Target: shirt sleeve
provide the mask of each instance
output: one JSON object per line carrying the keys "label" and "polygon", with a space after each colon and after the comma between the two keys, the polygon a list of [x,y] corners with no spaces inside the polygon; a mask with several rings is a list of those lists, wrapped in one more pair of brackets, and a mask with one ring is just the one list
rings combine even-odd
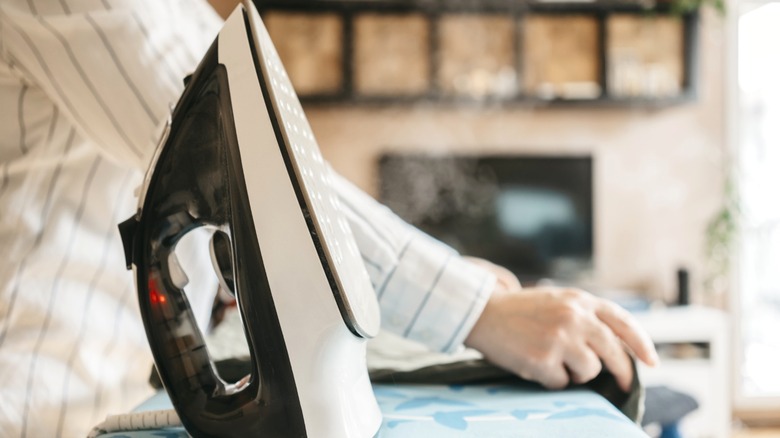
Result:
{"label": "shirt sleeve", "polygon": [[0,8],[1,55],[27,80],[31,80],[49,96],[82,136],[103,150],[106,156],[142,169],[145,165],[169,111],[183,89],[182,78],[191,72],[218,32],[221,21],[205,2],[196,1],[185,7],[175,7],[174,1],[134,0],[62,0],[58,2],[38,0],[4,0]]}
{"label": "shirt sleeve", "polygon": [[460,347],[480,315],[496,283],[496,278],[492,273],[465,260],[455,250],[412,226],[333,171],[334,181],[379,301],[383,328],[402,336],[423,343],[434,351],[453,352]]}
{"label": "shirt sleeve", "polygon": [[[184,87],[183,78],[193,70],[217,34],[222,22],[205,2],[168,0],[59,0],[3,0],[0,4],[0,55],[22,82],[43,91],[79,134],[80,138],[99,150],[101,155],[130,168],[144,170],[160,135],[160,130]],[[191,269],[188,296],[199,324],[204,330],[208,325],[217,279],[206,275],[206,270]],[[208,237],[201,231],[182,241],[181,262],[186,266],[210,266],[209,256],[201,251],[185,251],[194,241],[206,246]]]}
{"label": "shirt sleeve", "polygon": [[[38,0],[5,0],[0,6],[0,55],[27,80],[31,80],[47,94],[82,135],[111,158],[143,169],[159,135],[159,128],[183,89],[182,78],[193,70],[217,34],[222,22],[205,2],[142,0],[61,0],[57,2]],[[465,261],[451,248],[415,229],[342,178],[336,177],[336,184],[382,309],[383,324],[386,329],[423,343],[435,350],[452,351],[460,346],[481,312],[496,279],[488,272]]]}

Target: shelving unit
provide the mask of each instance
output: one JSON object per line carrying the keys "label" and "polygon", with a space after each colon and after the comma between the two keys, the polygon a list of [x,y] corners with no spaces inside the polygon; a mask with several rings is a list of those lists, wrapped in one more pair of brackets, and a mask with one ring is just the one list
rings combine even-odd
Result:
{"label": "shelving unit", "polygon": [[382,105],[429,103],[439,105],[467,104],[517,106],[661,107],[689,102],[696,98],[696,59],[698,12],[674,16],[666,5],[647,8],[629,2],[579,2],[400,0],[255,0],[303,102],[310,103]]}
{"label": "shelving unit", "polygon": [[656,310],[634,314],[658,348],[662,363],[657,368],[639,367],[639,373],[644,385],[663,385],[691,395],[699,402],[699,408],[684,418],[682,424],[683,435],[692,438],[726,438],[730,436],[731,418],[729,354],[729,323],[726,314],[719,310],[696,306],[683,306]]}

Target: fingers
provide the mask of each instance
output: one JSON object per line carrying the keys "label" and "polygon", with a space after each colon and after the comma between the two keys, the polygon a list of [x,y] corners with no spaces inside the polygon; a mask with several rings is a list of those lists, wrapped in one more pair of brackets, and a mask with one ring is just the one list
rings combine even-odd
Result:
{"label": "fingers", "polygon": [[630,389],[633,378],[633,369],[630,358],[623,348],[623,345],[619,338],[605,325],[599,324],[591,333],[589,339],[589,345],[602,361],[604,365],[614,376],[620,388],[626,392]]}
{"label": "fingers", "polygon": [[593,379],[598,375],[602,368],[602,364],[597,354],[591,349],[586,347],[572,348],[568,351],[565,359],[565,363],[569,373],[572,382],[578,384],[584,383]]}
{"label": "fingers", "polygon": [[571,375],[571,380],[576,383],[584,383],[595,378],[604,366],[614,375],[619,387],[625,391],[630,389],[634,374],[631,359],[624,349],[624,341],[632,350],[640,353],[642,358],[653,361],[654,349],[652,344],[630,314],[611,302],[601,299],[582,291],[573,289],[563,291],[563,295],[571,308],[570,314],[575,316],[569,320],[567,332],[571,335],[563,357]]}
{"label": "fingers", "polygon": [[611,302],[604,300],[600,300],[600,304],[596,310],[597,317],[606,324],[629,348],[634,353],[638,359],[647,364],[653,366],[657,365],[659,361],[654,345],[645,332],[639,325],[637,321],[626,310]]}
{"label": "fingers", "polygon": [[528,380],[535,380],[548,389],[563,389],[568,385],[570,380],[568,372],[561,362],[538,366],[531,373]]}

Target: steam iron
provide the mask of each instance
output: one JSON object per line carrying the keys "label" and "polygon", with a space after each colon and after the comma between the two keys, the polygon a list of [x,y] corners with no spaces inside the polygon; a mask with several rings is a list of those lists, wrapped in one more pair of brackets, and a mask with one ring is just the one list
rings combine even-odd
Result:
{"label": "steam iron", "polygon": [[[140,194],[138,213],[120,225],[128,266],[134,270],[142,317],[158,373],[185,428],[194,436],[367,438],[375,435],[382,420],[366,371],[365,343],[379,331],[379,311],[373,289],[331,183],[330,175],[300,104],[257,11],[248,1],[234,10],[184,90],[151,163]],[[221,287],[236,297],[251,355],[252,373],[237,383],[226,383],[217,373],[184,291],[188,278],[174,251],[184,236],[197,229],[212,232],[208,249]]]}

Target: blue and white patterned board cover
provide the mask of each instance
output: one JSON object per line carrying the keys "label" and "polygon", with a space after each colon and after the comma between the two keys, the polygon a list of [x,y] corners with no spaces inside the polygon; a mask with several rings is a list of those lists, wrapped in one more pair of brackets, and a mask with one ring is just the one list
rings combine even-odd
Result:
{"label": "blue and white patterned board cover", "polygon": [[450,386],[376,385],[374,389],[384,417],[380,438],[409,437],[556,437],[600,438],[613,437],[629,438],[646,436],[642,430],[602,397],[586,390],[552,392],[526,386],[488,385]]}
{"label": "blue and white patterned board cover", "polygon": [[[451,386],[433,385],[373,385],[384,419],[378,438],[435,438],[486,437],[505,438],[539,437],[618,438],[648,437],[644,432],[602,397],[588,390],[545,391],[532,386],[486,385]],[[183,438],[188,436],[182,428],[140,432],[104,434],[101,438]],[[163,391],[138,407],[137,411],[164,409],[172,407]]]}

